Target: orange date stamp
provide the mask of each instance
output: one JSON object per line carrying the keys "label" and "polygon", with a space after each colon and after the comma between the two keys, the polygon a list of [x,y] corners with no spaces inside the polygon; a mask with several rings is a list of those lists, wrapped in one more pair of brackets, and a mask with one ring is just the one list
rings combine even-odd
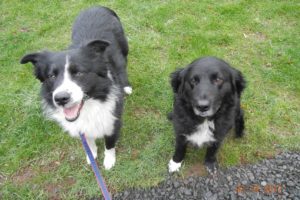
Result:
{"label": "orange date stamp", "polygon": [[236,188],[236,192],[239,193],[252,192],[257,193],[261,193],[270,194],[275,193],[282,194],[282,193],[285,188],[285,186],[283,185],[271,184],[267,184],[264,186],[262,186],[258,184],[246,185],[238,184]]}

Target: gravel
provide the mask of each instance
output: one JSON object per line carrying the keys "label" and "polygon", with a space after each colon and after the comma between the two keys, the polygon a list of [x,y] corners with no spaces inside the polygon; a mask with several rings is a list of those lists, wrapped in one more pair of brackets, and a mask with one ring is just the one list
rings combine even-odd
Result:
{"label": "gravel", "polygon": [[145,189],[131,189],[118,193],[113,196],[113,200],[125,199],[160,200],[171,199],[200,200],[198,199],[209,200],[217,200],[226,199],[230,200],[239,199],[291,199],[300,200],[300,152],[287,152],[277,155],[274,159],[264,160],[257,164],[234,167],[226,169],[219,169],[217,174],[199,177],[193,176],[186,179],[181,179],[175,174],[169,175],[167,179],[156,187]]}

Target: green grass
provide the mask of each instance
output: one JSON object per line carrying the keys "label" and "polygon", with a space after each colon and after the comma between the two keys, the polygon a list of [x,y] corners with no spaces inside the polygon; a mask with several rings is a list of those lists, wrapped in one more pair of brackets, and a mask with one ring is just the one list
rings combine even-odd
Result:
{"label": "green grass", "polygon": [[[184,66],[200,56],[213,55],[224,59],[243,72],[247,80],[248,85],[242,100],[246,116],[246,137],[236,141],[232,136],[227,138],[218,156],[222,167],[251,163],[285,150],[299,150],[300,134],[300,47],[299,31],[300,5],[298,1],[245,1],[241,0],[205,1],[100,1],[30,1],[2,0],[0,4],[0,93],[0,199],[46,199],[50,198],[77,199],[99,195],[97,186],[90,168],[86,163],[84,153],[79,140],[72,139],[53,122],[46,120],[41,113],[39,93],[39,83],[32,75],[32,67],[20,65],[19,60],[26,53],[40,50],[46,48],[52,50],[61,50],[69,45],[72,23],[77,14],[83,9],[93,5],[101,4],[114,9],[120,17],[128,37],[130,49],[128,68],[130,80],[134,89],[133,94],[126,99],[122,136],[117,145],[117,165],[110,171],[102,171],[110,190],[114,192],[131,187],[149,187],[157,184],[167,176],[167,164],[173,153],[174,137],[171,124],[166,120],[166,114],[172,108],[172,94],[169,82],[169,74],[180,66]],[[203,162],[204,150],[189,149],[180,176],[185,177],[192,166]],[[103,141],[99,141],[99,164],[103,161]]]}

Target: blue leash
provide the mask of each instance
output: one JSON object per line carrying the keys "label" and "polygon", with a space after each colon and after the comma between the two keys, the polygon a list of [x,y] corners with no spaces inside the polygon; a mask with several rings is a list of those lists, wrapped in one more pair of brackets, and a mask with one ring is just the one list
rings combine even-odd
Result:
{"label": "blue leash", "polygon": [[86,139],[85,135],[82,133],[79,134],[84,148],[91,162],[92,169],[95,175],[98,185],[101,190],[103,196],[105,200],[111,200],[111,198],[110,193],[109,193],[105,183],[102,177],[96,162],[88,145]]}

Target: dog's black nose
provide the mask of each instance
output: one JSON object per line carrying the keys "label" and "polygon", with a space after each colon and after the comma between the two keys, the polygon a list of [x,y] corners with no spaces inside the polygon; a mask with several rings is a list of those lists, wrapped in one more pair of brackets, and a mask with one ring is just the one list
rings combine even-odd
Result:
{"label": "dog's black nose", "polygon": [[60,92],[56,94],[55,93],[54,99],[57,104],[63,106],[69,102],[70,100],[70,94],[66,92]]}
{"label": "dog's black nose", "polygon": [[199,111],[204,112],[208,111],[210,107],[209,102],[210,101],[199,101],[197,106],[196,107]]}
{"label": "dog's black nose", "polygon": [[209,110],[209,106],[208,105],[200,106],[198,104],[197,109],[200,110],[198,111],[205,112]]}

